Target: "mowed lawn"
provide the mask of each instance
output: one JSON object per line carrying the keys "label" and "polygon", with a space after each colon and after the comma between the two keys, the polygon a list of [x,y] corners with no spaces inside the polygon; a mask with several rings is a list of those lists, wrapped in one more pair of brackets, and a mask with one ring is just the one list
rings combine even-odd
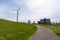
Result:
{"label": "mowed lawn", "polygon": [[29,40],[29,39],[34,32],[36,31],[36,27],[35,26],[31,24],[21,23],[14,22],[6,20],[0,19],[0,40]]}
{"label": "mowed lawn", "polygon": [[42,26],[47,28],[51,30],[59,36],[60,36],[60,24],[47,24],[49,25],[45,24],[39,24]]}

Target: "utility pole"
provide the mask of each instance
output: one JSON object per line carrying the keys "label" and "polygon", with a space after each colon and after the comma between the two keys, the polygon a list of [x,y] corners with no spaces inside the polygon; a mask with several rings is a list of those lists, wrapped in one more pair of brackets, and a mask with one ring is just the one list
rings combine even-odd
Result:
{"label": "utility pole", "polygon": [[18,23],[18,17],[20,8],[17,10],[12,10],[17,12],[17,16],[16,20]]}

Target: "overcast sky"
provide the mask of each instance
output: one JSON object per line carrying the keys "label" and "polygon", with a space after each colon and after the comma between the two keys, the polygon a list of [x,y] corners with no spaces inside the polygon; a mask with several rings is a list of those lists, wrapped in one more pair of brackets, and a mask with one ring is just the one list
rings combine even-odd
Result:
{"label": "overcast sky", "polygon": [[53,23],[53,21],[56,22],[60,22],[60,0],[0,0],[0,18],[7,19],[9,20],[16,21],[16,12],[12,11],[14,10],[18,10],[16,9],[21,8],[19,12],[19,21],[22,22],[28,22],[26,21],[31,20],[31,22],[34,21],[39,21],[41,19],[46,18],[50,18]]}

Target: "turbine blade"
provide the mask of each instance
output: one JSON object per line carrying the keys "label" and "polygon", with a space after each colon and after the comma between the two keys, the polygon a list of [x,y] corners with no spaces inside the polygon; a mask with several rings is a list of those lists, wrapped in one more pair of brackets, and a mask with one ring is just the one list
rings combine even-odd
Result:
{"label": "turbine blade", "polygon": [[19,11],[21,8],[18,9],[18,10]]}
{"label": "turbine blade", "polygon": [[18,10],[14,10],[12,11],[16,11]]}

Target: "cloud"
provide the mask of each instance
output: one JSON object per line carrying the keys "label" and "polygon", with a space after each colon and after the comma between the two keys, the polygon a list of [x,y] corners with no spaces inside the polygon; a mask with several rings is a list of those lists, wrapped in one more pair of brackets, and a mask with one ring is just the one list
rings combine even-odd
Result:
{"label": "cloud", "polygon": [[[51,18],[51,20],[55,21],[54,20],[57,21],[59,18],[57,17],[57,19],[53,19],[56,18],[54,15],[56,15],[57,14],[57,16],[59,15],[60,16],[59,14],[60,14],[60,13],[58,13],[58,12],[54,13],[55,11],[59,11],[60,12],[60,10],[56,10],[60,8],[60,0],[30,0],[27,2],[27,6],[31,12],[33,12],[33,13],[36,16],[37,15],[38,17],[35,18],[41,17],[40,18],[44,18],[45,16],[46,18]],[[58,13],[58,14],[57,13]],[[53,18],[54,17],[54,18]]]}
{"label": "cloud", "polygon": [[0,5],[0,18],[6,18],[7,14],[6,16],[5,12],[7,8],[7,5],[1,4]]}
{"label": "cloud", "polygon": [[[9,4],[5,3],[8,1],[4,1],[6,2],[2,4],[0,4],[0,9],[1,7],[0,12],[0,16],[1,14],[0,18],[7,18],[5,19],[16,21],[16,12],[11,11],[13,10],[17,10],[16,9],[20,8],[22,9],[18,12],[20,13],[19,16],[19,21],[24,22],[28,22],[26,21],[31,20],[31,22],[40,20],[42,18],[49,18],[53,21],[58,21],[59,23],[59,19],[58,16],[60,16],[60,0],[12,0],[7,3]],[[56,18],[58,19],[55,19]]]}
{"label": "cloud", "polygon": [[[40,20],[41,18],[45,18],[46,17],[46,18],[50,18],[52,21],[57,21],[59,19],[57,18],[57,20],[53,19],[56,18],[55,16],[57,13],[60,14],[57,12],[57,9],[59,9],[60,7],[59,5],[60,3],[59,3],[60,1],[59,0],[14,0],[14,1],[20,7],[21,6],[22,7],[22,13],[21,13],[21,17],[19,18],[20,21],[24,21],[24,22],[27,22],[27,20],[29,20],[30,19],[31,21],[37,21]],[[56,11],[56,13],[54,13]],[[30,10],[28,11],[28,10]],[[57,15],[57,16],[59,16]],[[59,11],[59,10],[58,11]],[[60,15],[59,15],[60,16]],[[53,18],[54,17],[54,18]]]}
{"label": "cloud", "polygon": [[6,4],[5,1],[3,4],[3,1],[0,5],[0,18],[6,19],[9,20],[15,21],[16,17],[16,15],[12,10],[16,7],[11,7],[10,4]]}

